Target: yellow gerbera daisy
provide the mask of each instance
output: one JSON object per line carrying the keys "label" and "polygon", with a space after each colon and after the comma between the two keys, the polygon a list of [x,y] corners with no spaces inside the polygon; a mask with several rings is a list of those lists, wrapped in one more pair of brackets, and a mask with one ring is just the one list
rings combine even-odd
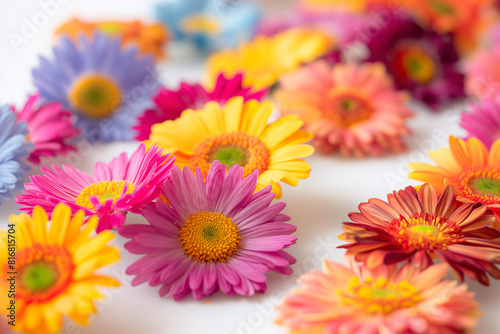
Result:
{"label": "yellow gerbera daisy", "polygon": [[193,170],[198,167],[205,177],[212,162],[216,159],[228,168],[236,164],[244,167],[244,177],[257,169],[260,173],[256,191],[271,184],[277,199],[281,197],[281,188],[278,181],[295,186],[300,180],[308,177],[310,170],[309,164],[299,159],[311,155],[314,151],[313,146],[302,144],[312,139],[312,135],[300,129],[303,123],[295,116],[286,116],[281,118],[269,125],[267,123],[274,107],[272,102],[259,103],[255,99],[244,103],[242,97],[236,97],[229,100],[227,104],[222,107],[216,102],[208,102],[203,109],[198,111],[190,110],[184,111],[179,119],[154,125],[149,140],[145,141],[146,146],[150,147],[155,143],[164,148],[164,153],[173,153],[176,157],[175,163],[180,167],[188,166]]}
{"label": "yellow gerbera daisy", "polygon": [[332,37],[323,32],[314,30],[293,28],[277,34],[272,37],[258,36],[251,42],[242,44],[237,50],[222,51],[214,54],[208,59],[208,86],[213,87],[220,72],[232,77],[239,72],[244,72],[244,87],[252,86],[256,90],[269,87],[276,83],[281,75],[293,70],[303,63],[311,61],[323,55],[334,46]]}
{"label": "yellow gerbera daisy", "polygon": [[46,334],[57,333],[61,331],[63,315],[67,315],[79,325],[86,325],[89,320],[89,315],[97,312],[94,301],[104,297],[97,291],[96,286],[117,287],[121,284],[113,278],[94,274],[95,270],[119,260],[119,250],[106,244],[115,237],[110,231],[104,231],[97,235],[91,235],[97,224],[97,217],[92,217],[83,227],[85,214],[82,210],[72,216],[70,208],[62,203],[55,208],[49,228],[47,213],[40,207],[34,207],[33,218],[26,214],[11,216],[9,228],[15,229],[14,238],[10,237],[3,231],[0,235],[0,253],[5,254],[15,246],[15,264],[9,263],[5,256],[1,256],[0,273],[2,284],[9,284],[8,280],[14,274],[17,287],[15,299],[8,300],[3,292],[0,301],[3,314],[9,305],[14,301],[16,312],[15,325],[12,329],[29,334]]}

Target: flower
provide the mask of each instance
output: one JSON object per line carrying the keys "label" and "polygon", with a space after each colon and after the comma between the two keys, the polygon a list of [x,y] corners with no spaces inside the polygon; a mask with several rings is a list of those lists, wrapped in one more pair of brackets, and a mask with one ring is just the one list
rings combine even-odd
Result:
{"label": "flower", "polygon": [[463,113],[461,117],[460,124],[462,128],[468,131],[468,138],[476,137],[489,149],[494,142],[500,138],[500,96],[494,96],[494,97],[482,99],[479,104],[471,104],[472,112],[470,113]]}
{"label": "flower", "polygon": [[181,83],[179,89],[175,91],[162,88],[154,98],[156,108],[145,111],[143,115],[138,118],[138,123],[134,128],[138,133],[135,139],[140,141],[148,139],[151,133],[151,129],[152,125],[169,120],[174,120],[178,118],[184,110],[204,108],[203,107],[207,101],[215,101],[222,104],[226,103],[231,98],[237,96],[242,96],[245,101],[252,99],[260,101],[267,93],[267,88],[256,92],[250,87],[244,89],[242,85],[243,79],[243,74],[237,74],[230,79],[226,79],[224,75],[220,74],[217,79],[215,86],[212,90],[208,91],[200,84],[193,84]]}
{"label": "flower", "polygon": [[137,285],[147,281],[152,286],[162,285],[158,293],[163,297],[169,293],[176,300],[180,300],[191,294],[197,301],[220,290],[229,295],[237,294],[250,296],[266,291],[266,273],[271,270],[283,274],[292,274],[290,266],[296,260],[282,249],[294,245],[296,238],[290,235],[296,230],[295,226],[284,223],[291,219],[286,215],[280,213],[286,205],[281,202],[271,204],[274,197],[269,186],[255,193],[258,175],[258,170],[244,178],[243,167],[234,166],[226,173],[226,166],[214,161],[205,179],[198,168],[194,174],[188,167],[181,170],[176,166],[172,172],[170,181],[163,186],[163,193],[170,206],[161,201],[147,206],[144,211],[144,215],[149,225],[138,224],[125,226],[120,230],[121,236],[133,239],[125,244],[125,248],[132,253],[145,255],[125,270],[127,274],[136,275],[131,285]]}
{"label": "flower", "polygon": [[267,123],[273,109],[273,104],[269,102],[260,103],[254,100],[244,103],[242,97],[233,97],[223,107],[215,102],[208,102],[203,109],[198,111],[190,110],[185,110],[178,119],[154,125],[149,140],[145,141],[146,147],[155,144],[163,148],[165,152],[175,154],[176,158],[175,164],[181,167],[188,166],[194,171],[197,166],[205,178],[211,165],[215,159],[229,167],[237,164],[244,168],[244,176],[251,174],[255,169],[259,170],[257,190],[271,184],[277,199],[281,197],[281,186],[277,183],[280,181],[290,185],[297,185],[300,179],[307,178],[310,170],[310,165],[299,158],[307,157],[315,151],[310,145],[303,144],[311,139],[310,134],[305,131],[299,130],[303,123],[295,116],[286,116],[281,118],[269,125]]}
{"label": "flower", "polygon": [[500,240],[494,240],[500,236],[500,232],[488,227],[495,221],[495,217],[487,212],[486,206],[458,202],[453,198],[453,186],[447,186],[438,199],[435,188],[425,183],[418,191],[411,186],[388,195],[388,203],[378,199],[372,199],[358,206],[359,212],[348,214],[352,222],[343,223],[344,232],[339,238],[350,243],[339,247],[347,249],[346,255],[353,255],[357,261],[364,262],[370,269],[383,264],[388,265],[410,260],[416,267],[425,268],[433,264],[433,259],[438,259],[447,264],[459,280],[463,281],[465,275],[485,285],[490,285],[486,272],[496,279],[500,279],[500,270],[494,265],[500,263]]}
{"label": "flower", "polygon": [[155,5],[155,13],[158,19],[170,27],[176,39],[186,39],[192,42],[202,51],[212,51],[222,49],[236,47],[240,42],[250,40],[253,36],[255,27],[261,16],[260,10],[257,4],[252,1],[187,0],[174,0],[161,2]]}
{"label": "flower", "polygon": [[324,153],[339,151],[345,155],[353,154],[359,157],[366,155],[382,155],[386,151],[402,152],[405,148],[402,138],[411,132],[404,124],[406,118],[410,117],[414,114],[405,106],[408,99],[407,93],[395,91],[391,78],[387,74],[382,64],[365,64],[359,65],[351,63],[330,66],[324,60],[320,60],[303,67],[289,74],[283,75],[280,81],[280,89],[275,92],[274,97],[282,113],[298,115],[305,123],[304,129],[314,134],[314,143],[318,150]]}
{"label": "flower", "polygon": [[159,23],[148,25],[139,20],[131,21],[111,21],[89,22],[76,18],[74,18],[62,24],[56,31],[54,35],[59,36],[65,35],[76,41],[79,34],[83,33],[89,37],[97,30],[101,33],[111,36],[121,36],[122,46],[126,46],[135,45],[138,49],[141,55],[151,55],[157,60],[162,60],[165,56],[163,49],[170,38],[169,33],[165,26]]}
{"label": "flower", "polygon": [[371,38],[367,38],[366,43],[371,55],[366,59],[371,62],[383,62],[386,66],[388,71],[394,78],[396,88],[407,90],[417,99],[422,101],[435,110],[442,104],[453,99],[464,97],[464,75],[458,71],[459,56],[449,35],[440,35],[433,31],[424,29],[408,17],[393,14],[381,28]]}
{"label": "flower", "polygon": [[500,60],[500,45],[497,45],[490,48],[479,51],[472,56],[465,62],[466,80],[466,91],[469,95],[481,98],[494,96],[500,89],[500,70],[497,65]]}
{"label": "flower", "polygon": [[353,0],[349,1],[341,0],[300,0],[303,7],[309,9],[307,10],[322,12],[365,12],[367,4],[367,0]]}
{"label": "flower", "polygon": [[64,165],[62,169],[53,165],[51,169],[42,166],[43,175],[36,175],[31,177],[31,182],[25,184],[24,195],[16,197],[16,203],[27,207],[19,209],[31,213],[35,205],[40,205],[51,215],[57,204],[61,202],[69,206],[74,211],[83,210],[86,216],[99,216],[99,222],[97,232],[113,228],[119,229],[124,223],[127,212],[141,213],[144,205],[157,199],[160,194],[160,188],[167,178],[172,168],[174,158],[170,159],[170,155],[162,156],[162,150],[154,146],[146,152],[143,144],[128,158],[126,153],[122,153],[108,164],[100,162],[94,166],[94,177],[69,165]]}
{"label": "flower", "polygon": [[26,140],[28,133],[27,127],[25,122],[17,122],[15,114],[7,104],[0,107],[0,206],[3,200],[8,200],[12,199],[11,191],[15,189],[19,189],[23,182],[24,177],[30,168],[24,160],[28,158],[33,149],[33,145]]}
{"label": "flower", "polygon": [[333,46],[332,38],[323,32],[313,30],[294,28],[279,33],[272,37],[258,36],[251,42],[241,44],[237,50],[223,51],[211,55],[207,62],[208,71],[207,73],[209,86],[213,86],[220,72],[230,76],[240,72],[244,74],[243,86],[258,89],[268,88],[278,81],[280,76],[297,68],[303,63],[312,61],[328,52]]}
{"label": "flower", "polygon": [[122,51],[119,38],[111,38],[96,32],[92,37],[81,36],[78,44],[64,36],[60,38],[58,46],[54,48],[54,58],[52,62],[42,57],[39,67],[33,70],[34,85],[40,90],[41,103],[52,102],[58,102],[62,105],[63,109],[72,111],[76,118],[75,123],[89,141],[97,141],[130,140],[134,137],[131,128],[135,121],[136,115],[144,110],[150,99],[157,91],[159,87],[153,62],[150,57],[138,57],[135,48],[129,47]]}
{"label": "flower", "polygon": [[69,112],[62,110],[60,103],[50,103],[43,105],[37,105],[39,94],[31,95],[22,110],[16,113],[18,121],[26,122],[29,132],[28,141],[34,144],[34,150],[28,158],[32,163],[40,164],[40,157],[52,157],[60,154],[65,156],[69,151],[74,151],[77,149],[69,142],[80,135],[80,131],[74,126],[70,118],[71,114]]}
{"label": "flower", "polygon": [[[63,316],[67,315],[78,325],[88,325],[90,315],[97,313],[95,301],[104,297],[99,291],[99,287],[119,287],[120,283],[113,278],[95,272],[117,261],[120,257],[118,248],[107,245],[115,236],[110,232],[104,232],[98,235],[92,235],[97,223],[97,218],[84,219],[84,212],[80,211],[73,215],[69,207],[60,203],[55,209],[50,225],[46,212],[39,206],[34,208],[32,217],[25,214],[10,217],[10,221],[15,231],[17,286],[15,301],[16,305],[16,318],[14,330],[29,334],[43,333],[52,334],[59,333],[62,328]],[[7,262],[7,256],[2,256],[0,262],[1,285],[6,284],[8,275],[11,271]],[[0,251],[5,255],[11,245],[8,241],[6,232],[0,233]],[[7,303],[5,292],[0,298],[4,297],[3,303]],[[6,309],[6,305],[2,304],[2,314]]]}
{"label": "flower", "polygon": [[395,265],[378,267],[373,269],[357,265],[352,259],[348,259],[348,266],[326,260],[322,263],[324,272],[316,271],[303,275],[299,280],[301,287],[291,292],[277,308],[278,314],[277,322],[289,328],[293,334],[324,334],[371,333],[375,334],[390,333],[400,333],[413,334],[424,333],[435,334],[439,333],[460,334],[474,328],[479,317],[478,304],[474,299],[474,293],[468,291],[465,284],[458,285],[455,281],[443,281],[447,268],[442,265],[435,265],[421,272],[407,264],[398,270]]}

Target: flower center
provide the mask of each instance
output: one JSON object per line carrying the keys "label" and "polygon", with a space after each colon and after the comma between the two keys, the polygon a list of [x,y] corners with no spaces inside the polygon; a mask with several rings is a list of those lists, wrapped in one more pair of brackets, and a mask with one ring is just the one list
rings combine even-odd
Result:
{"label": "flower center", "polygon": [[387,314],[399,309],[412,307],[423,299],[419,294],[417,289],[406,281],[403,281],[397,284],[388,281],[384,277],[380,277],[376,280],[371,277],[367,277],[362,283],[358,277],[352,277],[346,290],[337,290],[340,300],[340,305],[345,306],[352,306],[372,314],[377,313]]}
{"label": "flower center", "polygon": [[91,196],[97,196],[101,204],[104,204],[108,199],[113,199],[113,204],[124,194],[129,194],[133,192],[135,188],[133,184],[127,186],[125,181],[107,181],[103,182],[99,182],[91,185],[85,188],[76,199],[76,203],[81,206],[94,210],[95,208],[90,199]]}
{"label": "flower center", "polygon": [[240,132],[234,132],[215,135],[210,136],[198,144],[194,148],[190,163],[193,169],[198,166],[205,177],[208,173],[211,163],[216,160],[225,165],[228,169],[234,165],[239,165],[244,168],[244,177],[248,175],[257,169],[260,172],[266,170],[269,163],[269,152],[266,146],[256,137]]}
{"label": "flower center", "polygon": [[241,240],[238,227],[232,220],[232,218],[228,218],[223,214],[205,211],[192,214],[184,223],[179,233],[179,239],[185,253],[190,256],[193,260],[200,262],[226,262],[238,249],[241,244]]}
{"label": "flower center", "polygon": [[331,106],[325,109],[326,111],[326,116],[333,120],[336,123],[345,127],[349,127],[365,120],[369,119],[373,111],[373,110],[369,103],[362,98],[350,93],[339,93],[334,90],[329,93],[331,97],[327,103]]}
{"label": "flower center", "polygon": [[430,2],[429,0],[429,7],[437,13],[440,14],[454,15],[454,9],[448,4],[442,1],[435,0],[431,0]]}
{"label": "flower center", "polygon": [[436,73],[436,66],[431,56],[419,46],[413,45],[408,46],[404,45],[395,52],[393,60],[396,70],[394,74],[399,80],[403,81],[408,79],[414,82],[423,84],[432,80]]}
{"label": "flower center", "polygon": [[183,32],[188,34],[197,33],[204,33],[212,35],[217,34],[220,30],[220,26],[216,20],[205,15],[199,14],[195,14],[190,16],[189,16],[182,20],[180,27]]}
{"label": "flower center", "polygon": [[19,250],[16,258],[19,270],[19,284],[18,297],[27,303],[34,302],[43,302],[49,300],[63,291],[67,286],[71,280],[73,273],[75,267],[71,256],[67,250],[56,245],[48,246],[42,246],[37,244],[31,247]]}
{"label": "flower center", "polygon": [[387,227],[387,232],[397,238],[399,243],[404,249],[411,250],[423,250],[446,249],[447,246],[458,242],[463,236],[460,229],[455,222],[446,220],[445,218],[422,213],[416,213],[409,219],[402,218],[393,220]]}
{"label": "flower center", "polygon": [[73,107],[85,115],[92,118],[104,118],[110,116],[121,102],[121,90],[118,84],[112,79],[106,76],[97,74],[93,74],[82,77],[75,82],[69,93],[69,101]]}
{"label": "flower center", "polygon": [[102,23],[98,24],[98,27],[100,31],[108,35],[117,35],[123,33],[124,29],[124,25],[117,23],[110,22],[108,23]]}
{"label": "flower center", "polygon": [[464,196],[476,202],[480,202],[484,205],[496,204],[500,203],[500,173],[498,169],[487,167],[483,167],[477,168],[473,167],[463,171],[458,178],[458,188]]}

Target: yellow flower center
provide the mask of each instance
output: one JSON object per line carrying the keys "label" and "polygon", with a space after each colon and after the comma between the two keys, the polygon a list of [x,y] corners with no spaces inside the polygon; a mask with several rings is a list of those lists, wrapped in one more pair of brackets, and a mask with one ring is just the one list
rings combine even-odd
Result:
{"label": "yellow flower center", "polygon": [[100,31],[106,34],[111,35],[117,35],[123,33],[124,29],[124,25],[119,23],[107,22],[105,23],[101,23],[97,25]]}
{"label": "yellow flower center", "polygon": [[[126,185],[126,181],[107,181],[103,182],[99,182],[91,185],[85,188],[76,199],[76,203],[81,206],[94,210],[94,205],[90,201],[90,196],[97,196],[101,204],[104,204],[107,200],[112,199],[114,204],[120,197]],[[126,194],[129,194],[133,192],[135,188],[133,184],[128,185],[126,190]]]}
{"label": "yellow flower center", "polygon": [[192,214],[184,223],[179,233],[179,239],[185,253],[190,256],[193,260],[200,262],[226,262],[238,249],[241,244],[241,240],[238,227],[232,220],[232,218],[228,218],[223,214],[205,211]]}
{"label": "yellow flower center", "polygon": [[256,169],[261,172],[267,169],[269,162],[269,152],[266,146],[256,137],[240,132],[212,135],[196,145],[191,156],[190,163],[193,169],[199,167],[205,178],[207,176],[211,163],[217,159],[220,163],[225,164],[228,169],[236,164],[244,168],[244,177],[250,174]]}
{"label": "yellow flower center", "polygon": [[438,14],[443,14],[452,16],[456,13],[455,12],[454,8],[449,4],[444,1],[432,0],[428,2],[429,6],[430,9]]}
{"label": "yellow flower center", "polygon": [[180,27],[183,32],[188,34],[195,33],[199,32],[208,34],[213,35],[217,34],[220,30],[220,25],[216,20],[205,15],[199,14],[196,14],[189,16],[182,20]]}
{"label": "yellow flower center", "polygon": [[409,219],[402,218],[393,220],[387,227],[387,231],[398,239],[399,244],[405,249],[410,250],[423,250],[446,249],[448,245],[459,242],[463,236],[460,229],[455,222],[446,219],[442,217],[421,213],[416,213]]}
{"label": "yellow flower center", "polygon": [[339,297],[339,302],[341,306],[351,306],[365,311],[371,314],[380,313],[387,314],[399,309],[411,307],[415,305],[423,299],[419,294],[417,289],[406,281],[397,283],[389,282],[386,278],[382,277],[375,279],[371,277],[367,277],[364,281],[360,282],[359,277],[352,277],[346,290],[336,290]]}
{"label": "yellow flower center", "polygon": [[415,45],[407,46],[406,45],[397,50],[393,59],[396,67],[396,71],[395,75],[402,79],[409,79],[417,83],[426,83],[432,80],[436,74],[436,66],[434,61],[430,55],[420,47]]}
{"label": "yellow flower center", "polygon": [[82,77],[74,83],[69,93],[69,100],[72,106],[80,112],[85,115],[92,118],[104,118],[110,116],[121,103],[121,90],[118,84],[112,79],[104,75],[97,74],[93,74]]}
{"label": "yellow flower center", "polygon": [[56,245],[51,246],[35,244],[33,246],[19,250],[16,256],[16,264],[19,268],[18,273],[18,285],[17,298],[27,303],[39,303],[47,301],[63,292],[70,282],[75,268],[71,255],[67,250]]}
{"label": "yellow flower center", "polygon": [[476,202],[481,202],[483,205],[500,204],[500,172],[497,168],[483,167],[473,167],[463,171],[458,178],[458,188],[464,196]]}
{"label": "yellow flower center", "polygon": [[334,89],[329,94],[329,98],[327,102],[328,106],[325,109],[325,116],[331,119],[335,123],[345,127],[349,127],[357,124],[370,118],[373,112],[373,110],[368,101],[354,93],[350,93],[340,92]]}

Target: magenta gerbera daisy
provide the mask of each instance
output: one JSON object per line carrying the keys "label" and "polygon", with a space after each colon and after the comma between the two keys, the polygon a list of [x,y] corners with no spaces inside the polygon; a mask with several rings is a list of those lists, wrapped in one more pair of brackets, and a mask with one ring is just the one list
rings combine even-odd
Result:
{"label": "magenta gerbera daisy", "polygon": [[468,138],[474,137],[480,140],[488,149],[496,140],[500,139],[500,95],[482,99],[480,103],[471,105],[472,113],[463,113],[461,117],[460,124],[463,129],[467,130],[468,134]]}
{"label": "magenta gerbera daisy", "polygon": [[267,89],[259,90],[253,90],[252,87],[243,88],[243,74],[237,74],[232,78],[228,79],[221,73],[218,77],[214,88],[210,91],[200,84],[195,84],[181,83],[179,89],[175,91],[164,88],[161,89],[153,99],[156,105],[155,109],[146,110],[143,115],[138,118],[138,124],[133,128],[137,131],[136,140],[141,141],[149,139],[152,125],[169,120],[174,120],[178,118],[184,110],[191,109],[202,109],[206,102],[213,101],[224,104],[231,98],[237,96],[242,96],[246,102],[251,99],[260,101],[267,93]]}
{"label": "magenta gerbera daisy", "polygon": [[29,133],[28,139],[35,147],[28,160],[39,165],[41,157],[50,157],[58,155],[66,155],[68,152],[76,150],[71,141],[80,135],[80,131],[73,125],[70,112],[63,110],[60,104],[55,102],[49,103],[42,105],[38,105],[39,94],[36,94],[29,97],[25,105],[21,111],[17,113],[17,120],[26,122]]}
{"label": "magenta gerbera daisy", "polygon": [[114,228],[119,228],[123,225],[127,212],[141,213],[144,205],[157,199],[162,185],[170,174],[174,159],[170,159],[170,155],[162,155],[163,151],[155,145],[146,152],[145,146],[141,144],[128,160],[127,153],[123,153],[108,164],[101,162],[97,163],[94,168],[94,176],[77,169],[69,165],[64,165],[62,169],[55,166],[51,168],[42,167],[43,175],[36,175],[31,177],[31,182],[25,184],[24,194],[16,198],[17,203],[26,207],[20,209],[31,214],[35,205],[43,207],[50,215],[58,203],[65,203],[75,212],[83,209],[87,216],[99,216],[97,231]]}
{"label": "magenta gerbera daisy", "polygon": [[161,201],[146,206],[143,213],[150,225],[126,225],[120,231],[121,235],[133,239],[125,244],[125,248],[132,253],[145,255],[126,270],[127,274],[136,275],[131,285],[137,285],[147,281],[152,286],[162,285],[158,293],[163,297],[169,293],[177,301],[191,294],[197,301],[220,290],[229,295],[237,294],[249,296],[266,291],[266,273],[271,270],[283,274],[292,274],[290,266],[296,260],[282,249],[295,244],[296,238],[290,234],[297,230],[295,226],[285,223],[291,218],[281,213],[286,204],[281,202],[271,204],[274,197],[270,185],[253,194],[257,184],[258,170],[243,179],[243,168],[237,165],[233,166],[226,174],[226,166],[216,161],[212,164],[205,180],[199,168],[194,174],[192,169],[175,167],[171,174],[171,181],[164,184],[163,193],[170,206]]}

